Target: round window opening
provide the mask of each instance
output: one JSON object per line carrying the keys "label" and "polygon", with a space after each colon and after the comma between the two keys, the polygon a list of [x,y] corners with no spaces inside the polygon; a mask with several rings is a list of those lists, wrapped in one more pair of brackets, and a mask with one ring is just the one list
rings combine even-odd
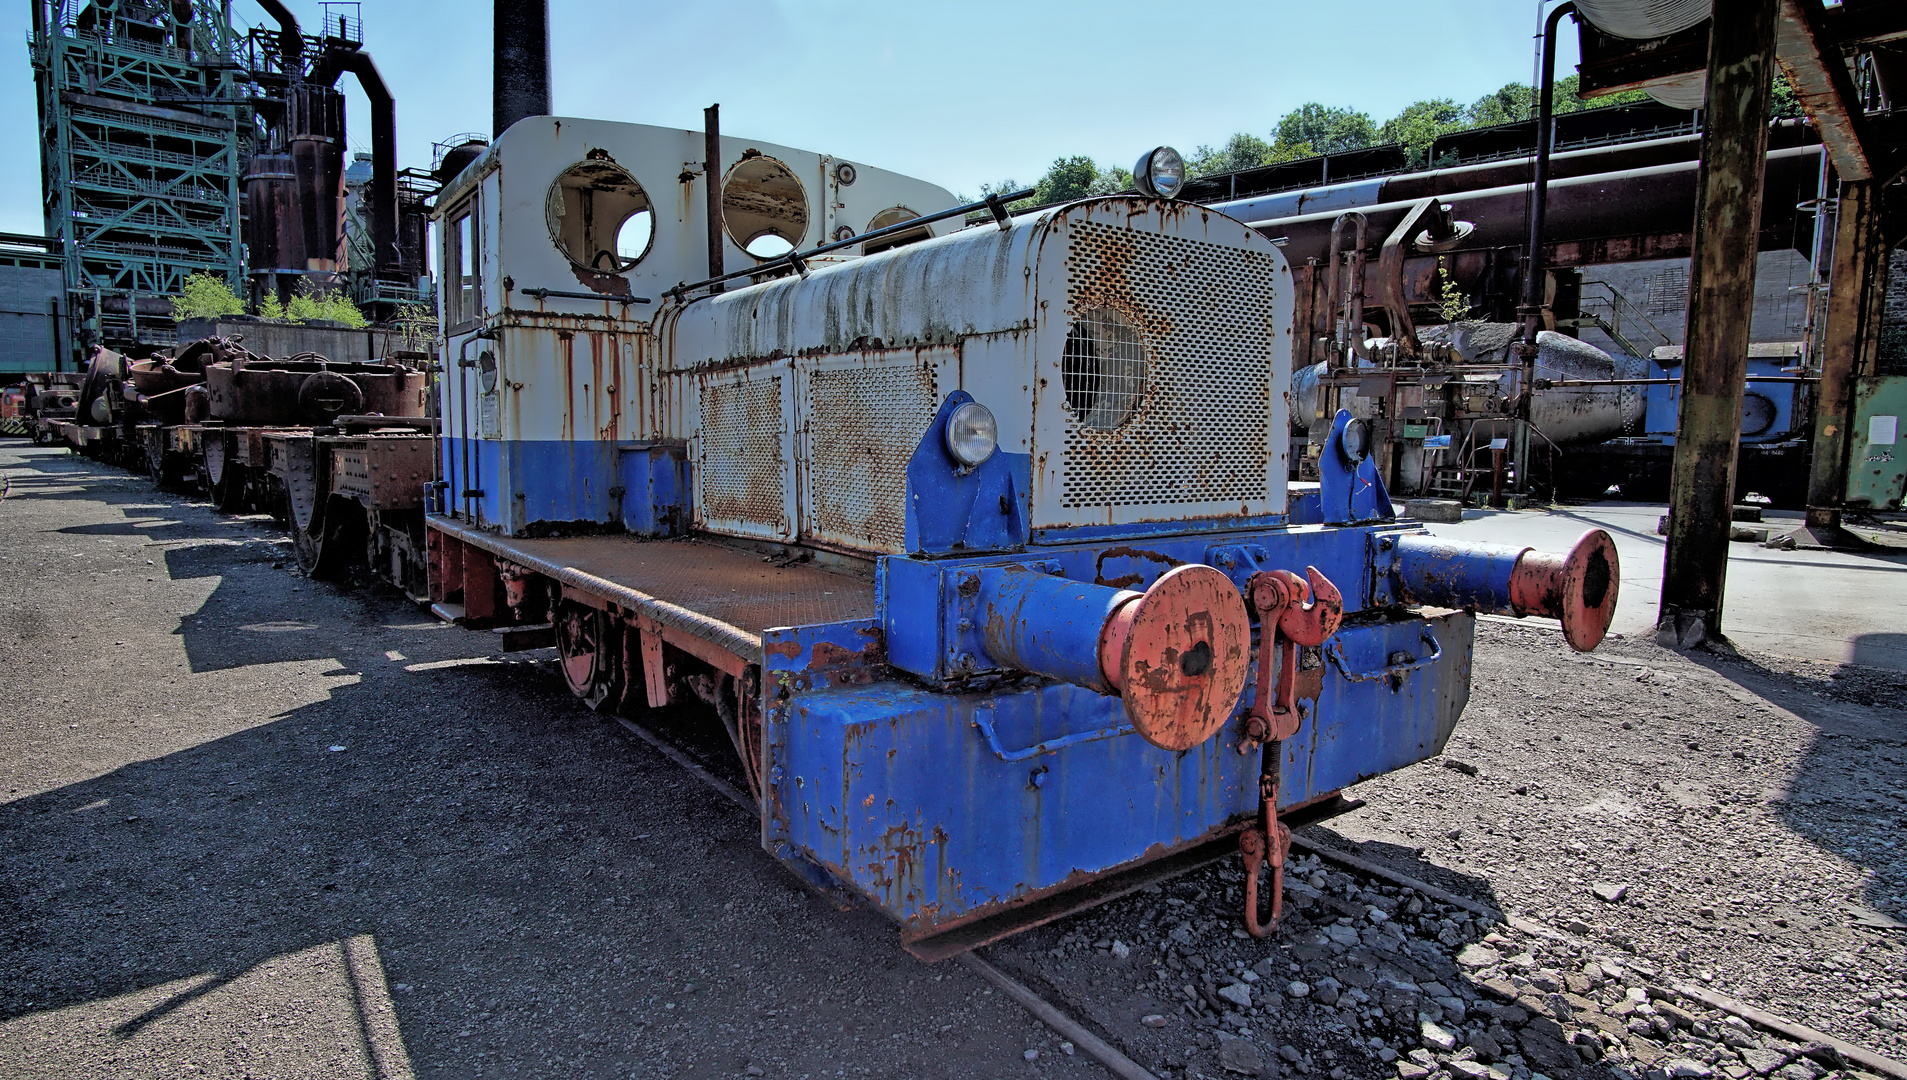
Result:
{"label": "round window opening", "polygon": [[805,190],[791,170],[780,161],[759,155],[743,160],[728,171],[722,190],[723,221],[733,243],[757,259],[766,260],[789,254],[807,233],[809,217]]}
{"label": "round window opening", "polygon": [[[934,236],[930,227],[922,226],[916,229],[909,229],[863,244],[863,254],[871,254],[928,239]],[[878,213],[869,221],[866,231],[872,232],[912,220],[921,216],[905,206],[896,206]]]}
{"label": "round window opening", "polygon": [[1103,431],[1114,430],[1132,417],[1144,398],[1147,382],[1147,365],[1143,344],[1137,328],[1122,314],[1108,307],[1090,307],[1079,313],[1066,339],[1060,368],[1067,405],[1084,428]]}
{"label": "round window opening", "polygon": [[616,274],[630,269],[648,253],[654,236],[654,211],[646,192],[626,170],[609,160],[589,160],[570,166],[552,183],[546,202],[546,221],[554,244],[574,264],[599,273]]}

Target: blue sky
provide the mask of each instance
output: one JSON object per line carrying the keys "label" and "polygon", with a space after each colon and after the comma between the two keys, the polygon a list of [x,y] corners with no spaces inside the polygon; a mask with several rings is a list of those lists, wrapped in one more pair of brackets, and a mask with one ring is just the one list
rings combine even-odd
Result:
{"label": "blue sky", "polygon": [[[1531,79],[1537,0],[1381,0],[1213,4],[1195,14],[1172,3],[1080,2],[875,3],[868,0],[702,0],[678,2],[551,0],[554,110],[560,114],[699,128],[704,105],[721,102],[724,131],[855,159],[974,193],[982,182],[1014,178],[1030,183],[1059,155],[1079,153],[1129,167],[1142,151],[1163,142],[1189,151],[1242,130],[1267,135],[1281,114],[1309,100],[1356,107],[1381,120],[1421,97],[1450,97],[1465,103],[1507,82]],[[490,4],[479,0],[364,0],[365,43],[397,100],[400,165],[427,166],[432,141],[490,127]],[[27,54],[28,4],[15,0],[0,11],[0,144],[16,147],[0,174],[0,231],[41,232],[36,112]],[[368,149],[369,129],[362,96],[346,77],[353,149]],[[269,24],[253,0],[233,0],[238,23]],[[318,0],[288,0],[300,21],[318,22]],[[1565,29],[1558,65],[1575,63],[1575,33]]]}

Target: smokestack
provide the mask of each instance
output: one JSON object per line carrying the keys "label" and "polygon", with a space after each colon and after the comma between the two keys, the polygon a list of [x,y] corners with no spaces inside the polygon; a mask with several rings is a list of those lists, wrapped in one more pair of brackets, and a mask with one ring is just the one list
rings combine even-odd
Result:
{"label": "smokestack", "polygon": [[528,116],[548,115],[550,111],[550,71],[547,0],[495,0],[493,39],[493,132],[499,135],[516,121]]}

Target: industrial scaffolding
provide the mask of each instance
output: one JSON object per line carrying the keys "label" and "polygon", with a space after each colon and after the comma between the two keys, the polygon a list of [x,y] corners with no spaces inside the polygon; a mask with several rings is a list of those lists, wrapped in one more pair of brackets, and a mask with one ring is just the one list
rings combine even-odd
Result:
{"label": "industrial scaffolding", "polygon": [[170,342],[173,336],[168,301],[192,272],[213,271],[236,283],[243,273],[238,179],[254,138],[248,100],[253,80],[239,56],[245,38],[232,27],[230,0],[120,0],[113,4],[57,0],[34,0],[31,51],[41,123],[43,196],[47,235],[59,240],[76,344],[126,346]]}

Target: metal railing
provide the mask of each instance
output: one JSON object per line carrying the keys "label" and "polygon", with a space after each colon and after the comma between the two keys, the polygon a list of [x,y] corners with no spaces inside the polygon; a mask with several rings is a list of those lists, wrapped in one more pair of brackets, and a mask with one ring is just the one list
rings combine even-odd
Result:
{"label": "metal railing", "polygon": [[1663,331],[1636,305],[1606,281],[1584,282],[1580,308],[1583,319],[1607,335],[1627,354],[1649,360],[1657,346],[1673,344],[1673,340]]}

